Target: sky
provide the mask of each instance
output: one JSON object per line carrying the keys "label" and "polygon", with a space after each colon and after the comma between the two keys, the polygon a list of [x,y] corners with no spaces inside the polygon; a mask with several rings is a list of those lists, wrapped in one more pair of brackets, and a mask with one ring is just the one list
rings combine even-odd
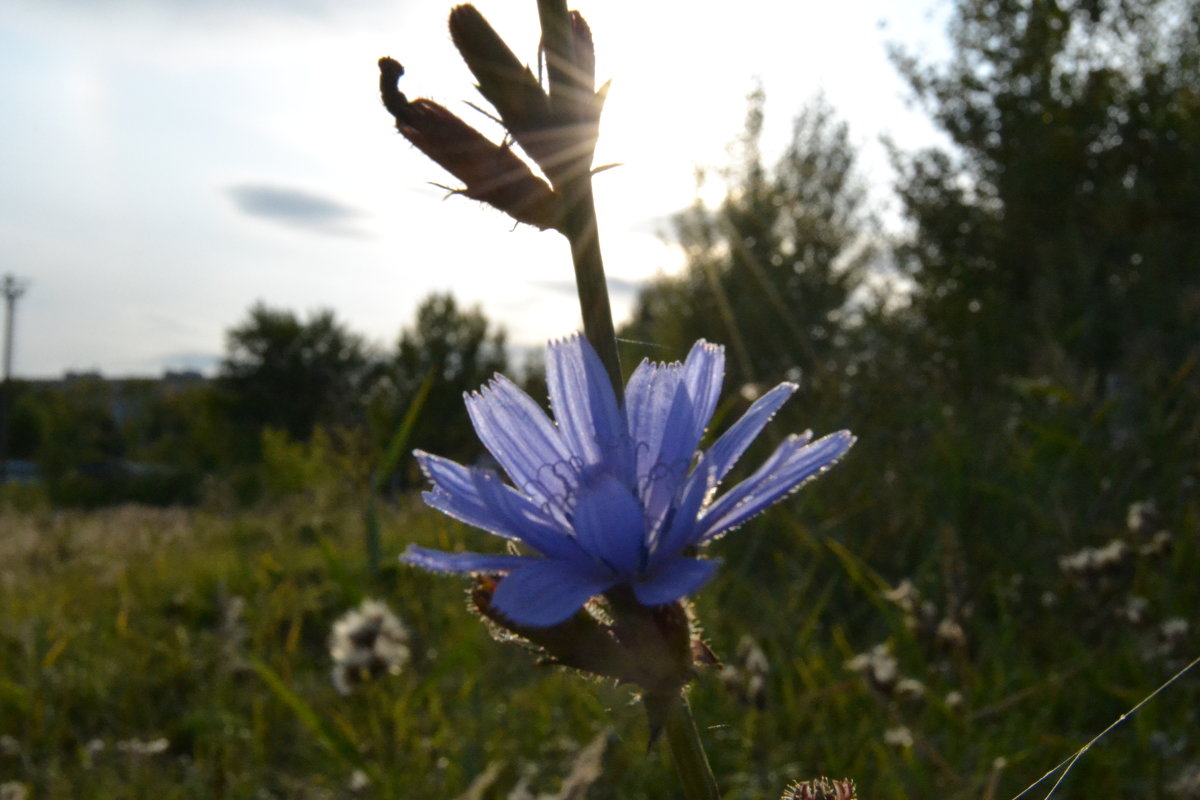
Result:
{"label": "sky", "polygon": [[[322,308],[381,348],[390,346],[428,293],[446,290],[505,327],[514,346],[535,346],[580,328],[567,244],[558,234],[515,225],[500,213],[437,187],[454,180],[397,134],[378,97],[377,58],[389,54],[404,64],[403,92],[436,100],[481,129],[495,130],[465,102],[480,99],[445,27],[452,3],[439,0],[4,0],[0,28],[0,274],[13,274],[29,286],[17,304],[13,375],[34,379],[93,369],[108,376],[157,375],[168,369],[214,370],[224,349],[224,335],[257,302],[307,315]],[[638,286],[656,274],[678,271],[682,257],[662,236],[670,216],[697,197],[696,167],[720,168],[744,121],[747,94],[760,82],[767,96],[764,144],[768,154],[783,148],[793,116],[819,92],[850,125],[863,175],[883,203],[892,178],[881,136],[910,151],[936,141],[936,134],[887,58],[892,43],[934,61],[946,58],[947,0],[860,0],[853,2],[577,0],[596,41],[598,81],[611,80],[595,164],[622,164],[595,177],[601,239],[616,321],[628,316]],[[479,0],[476,5],[520,57],[534,65],[538,35],[534,0]],[[719,187],[710,181],[700,196],[715,201]]]}

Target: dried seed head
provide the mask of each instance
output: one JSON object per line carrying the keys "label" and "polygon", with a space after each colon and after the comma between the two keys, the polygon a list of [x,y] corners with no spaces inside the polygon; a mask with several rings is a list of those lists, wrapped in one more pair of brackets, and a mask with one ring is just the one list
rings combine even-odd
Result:
{"label": "dried seed head", "polygon": [[379,63],[381,76],[380,87],[384,105],[395,120],[397,130],[417,148],[465,184],[459,193],[494,206],[517,220],[542,229],[555,228],[560,224],[560,202],[550,186],[536,175],[510,148],[494,143],[439,104],[424,98],[408,101],[395,83],[404,74],[403,67],[392,59],[383,57]]}
{"label": "dried seed head", "polygon": [[506,128],[521,147],[536,161],[540,162],[549,155],[544,145],[545,139],[537,134],[550,124],[548,98],[534,74],[521,63],[482,15],[472,5],[461,5],[452,10],[449,23],[452,38],[468,67],[477,79],[479,91],[497,111]]}
{"label": "dried seed head", "polygon": [[884,731],[883,740],[884,744],[897,750],[907,750],[912,748],[915,744],[915,740],[911,730],[904,725]]}
{"label": "dried seed head", "polygon": [[358,684],[389,674],[397,674],[409,658],[408,634],[402,623],[382,602],[367,599],[356,609],[349,611],[335,622],[329,640],[330,653],[334,664],[330,677],[340,693],[349,694]]}
{"label": "dried seed head", "polygon": [[794,783],[787,788],[780,800],[857,800],[856,786],[851,779],[835,780],[823,777],[818,779]]}
{"label": "dried seed head", "polygon": [[884,694],[891,694],[899,677],[897,659],[891,654],[889,645],[885,643],[878,645],[868,652],[858,654],[846,662],[845,666],[852,671],[862,674],[873,687]]}
{"label": "dried seed head", "polygon": [[1127,510],[1126,521],[1127,528],[1131,534],[1143,538],[1148,537],[1162,528],[1163,519],[1154,500],[1145,500],[1136,502],[1130,504]]}

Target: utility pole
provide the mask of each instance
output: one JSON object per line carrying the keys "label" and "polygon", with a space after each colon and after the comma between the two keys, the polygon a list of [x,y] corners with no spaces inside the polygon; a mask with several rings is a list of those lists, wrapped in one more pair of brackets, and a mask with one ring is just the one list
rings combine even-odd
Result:
{"label": "utility pole", "polygon": [[0,283],[0,292],[4,296],[6,315],[3,366],[3,384],[0,390],[0,485],[8,481],[8,441],[11,401],[11,373],[13,348],[15,308],[16,302],[26,291],[28,284],[8,273]]}

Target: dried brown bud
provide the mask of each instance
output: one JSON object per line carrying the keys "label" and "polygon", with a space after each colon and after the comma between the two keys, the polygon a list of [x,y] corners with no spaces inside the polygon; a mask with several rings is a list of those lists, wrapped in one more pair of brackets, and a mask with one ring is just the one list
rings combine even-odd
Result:
{"label": "dried brown bud", "polygon": [[579,87],[593,92],[595,87],[595,54],[593,38],[590,28],[583,16],[577,11],[570,11],[570,19],[574,44],[575,68],[574,74]]}
{"label": "dried brown bud", "polygon": [[383,57],[379,63],[381,75],[380,88],[384,106],[394,117],[397,130],[415,146],[465,184],[460,193],[494,206],[520,221],[543,229],[559,227],[561,215],[559,199],[546,182],[534,175],[529,166],[507,147],[495,144],[439,104],[421,97],[411,102],[397,89],[396,82],[403,73],[403,67],[392,59]]}
{"label": "dried brown bud", "polygon": [[788,787],[782,796],[780,800],[856,800],[857,796],[854,781],[849,779],[837,780],[832,780],[823,777],[813,780],[798,782]]}
{"label": "dried brown bud", "polygon": [[584,609],[559,625],[548,627],[529,627],[516,624],[503,615],[491,602],[495,589],[503,576],[478,575],[470,596],[473,606],[505,638],[527,642],[543,652],[549,661],[623,683],[638,683],[639,670],[630,653],[621,646],[607,625]]}
{"label": "dried brown bud", "polygon": [[461,55],[478,82],[478,90],[496,109],[505,126],[520,146],[538,163],[551,156],[544,138],[537,133],[550,125],[548,97],[533,73],[521,63],[481,14],[472,5],[461,5],[452,10],[449,23],[452,38]]}

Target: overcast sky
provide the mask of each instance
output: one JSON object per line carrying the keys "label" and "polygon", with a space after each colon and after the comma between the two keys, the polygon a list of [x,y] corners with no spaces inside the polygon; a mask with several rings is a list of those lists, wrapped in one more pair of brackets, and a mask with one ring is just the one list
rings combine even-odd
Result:
{"label": "overcast sky", "polygon": [[[431,185],[454,180],[403,141],[378,101],[376,60],[390,54],[408,69],[401,86],[409,97],[430,96],[469,121],[481,120],[463,101],[478,99],[446,31],[450,1],[425,0],[5,0],[0,27],[0,270],[30,281],[17,307],[16,376],[49,378],[68,370],[99,370],[108,375],[158,375],[163,369],[212,368],[223,350],[223,335],[257,301],[303,313],[330,307],[347,326],[381,345],[390,344],[428,292],[447,290],[506,326],[515,345],[534,345],[579,328],[568,250],[559,235],[515,227],[499,213]],[[679,269],[679,256],[657,236],[666,218],[695,197],[695,166],[723,164],[727,145],[742,129],[746,95],[760,79],[767,92],[767,149],[783,144],[795,112],[819,91],[850,124],[866,176],[885,194],[891,176],[879,137],[887,133],[909,150],[930,142],[934,134],[886,58],[887,43],[897,43],[931,58],[943,58],[946,0],[862,0],[852,2],[578,0],[597,41],[598,80],[612,79],[596,163],[623,163],[596,178],[602,241],[616,316],[627,315],[637,284],[658,272]],[[481,0],[476,5],[522,58],[533,63],[538,35],[534,0]]]}

